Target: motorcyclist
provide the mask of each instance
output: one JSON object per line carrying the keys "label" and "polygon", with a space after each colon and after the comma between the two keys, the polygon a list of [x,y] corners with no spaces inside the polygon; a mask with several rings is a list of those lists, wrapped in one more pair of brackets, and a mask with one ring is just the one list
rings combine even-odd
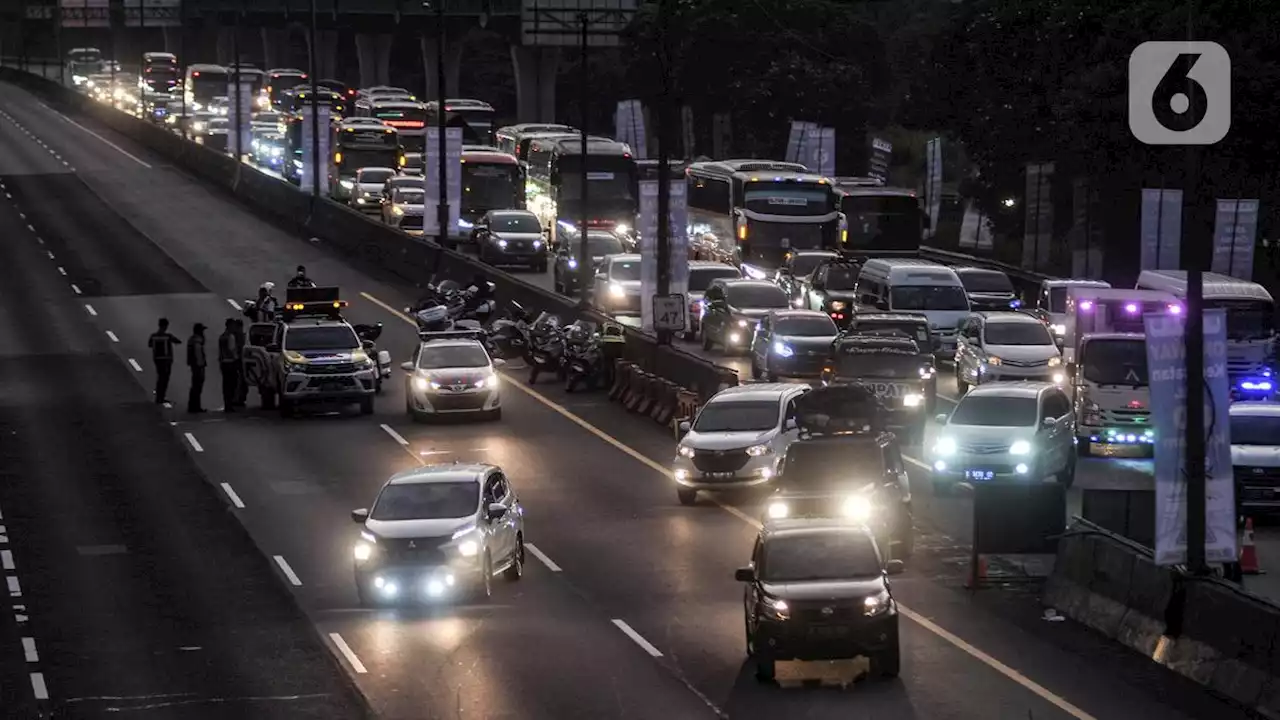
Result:
{"label": "motorcyclist", "polygon": [[305,266],[299,265],[297,267],[295,276],[288,282],[288,288],[312,288],[316,287],[315,283],[307,276]]}

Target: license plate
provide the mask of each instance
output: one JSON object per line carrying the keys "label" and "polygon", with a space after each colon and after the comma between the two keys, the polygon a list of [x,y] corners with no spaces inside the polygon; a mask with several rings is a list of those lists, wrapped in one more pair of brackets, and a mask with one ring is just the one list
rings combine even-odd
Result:
{"label": "license plate", "polygon": [[319,386],[322,391],[343,389],[347,385],[340,381],[323,381]]}
{"label": "license plate", "polygon": [[537,364],[546,364],[547,360],[545,357],[539,356],[535,356],[535,360]]}
{"label": "license plate", "polygon": [[572,369],[576,372],[581,373],[585,373],[586,369],[583,365],[579,364],[573,364]]}
{"label": "license plate", "polygon": [[833,627],[811,627],[808,634],[812,637],[824,638],[841,637],[849,634],[848,627],[837,626]]}
{"label": "license plate", "polygon": [[732,478],[735,474],[731,472],[710,472],[708,473],[704,473],[704,477],[710,479],[725,479]]}
{"label": "license plate", "polygon": [[965,473],[965,478],[971,480],[985,481],[993,479],[995,474],[993,471],[985,470],[967,470]]}

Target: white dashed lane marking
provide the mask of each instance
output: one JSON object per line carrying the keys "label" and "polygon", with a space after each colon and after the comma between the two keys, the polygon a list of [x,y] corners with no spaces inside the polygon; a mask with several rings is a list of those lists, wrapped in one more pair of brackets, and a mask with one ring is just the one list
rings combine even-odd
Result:
{"label": "white dashed lane marking", "polygon": [[98,314],[96,310],[89,304],[85,304],[84,306],[88,313],[92,316],[97,316]]}
{"label": "white dashed lane marking", "polygon": [[301,586],[302,582],[282,555],[275,555],[273,558],[279,568],[293,586]]}
{"label": "white dashed lane marking", "polygon": [[34,663],[39,661],[39,657],[34,638],[30,637],[22,637],[21,642],[23,648],[26,661],[30,663]]}
{"label": "white dashed lane marking", "polygon": [[136,360],[132,358],[128,358],[128,362],[131,367],[137,372],[142,372],[143,370],[142,368]]}
{"label": "white dashed lane marking", "polygon": [[[82,293],[81,289],[77,285],[73,283],[71,287],[73,291],[76,295],[81,295]],[[91,310],[91,314],[97,314]],[[85,306],[88,307],[90,306]]]}
{"label": "white dashed lane marking", "polygon": [[620,619],[612,619],[611,622],[628,637],[654,658],[659,658],[663,657],[663,653],[650,643],[627,623]]}
{"label": "white dashed lane marking", "polygon": [[15,563],[11,550],[4,550],[0,552],[0,567],[7,571],[11,571],[15,570]]}
{"label": "white dashed lane marking", "polygon": [[184,436],[194,450],[201,453],[205,451],[202,446],[193,434],[188,432],[183,434]]}
{"label": "white dashed lane marking", "polygon": [[245,504],[238,495],[229,483],[221,483],[221,487],[232,502],[234,506],[241,509],[245,509]]}
{"label": "white dashed lane marking", "polygon": [[107,329],[106,334],[112,342],[119,343],[120,341],[113,331]]}
{"label": "white dashed lane marking", "polygon": [[338,650],[351,666],[356,673],[361,674],[366,674],[367,670],[358,657],[338,632],[328,634],[330,639]]}
{"label": "white dashed lane marking", "polygon": [[49,700],[49,695],[43,674],[44,673],[34,672],[30,674],[30,679],[34,694],[37,700]]}
{"label": "white dashed lane marking", "polygon": [[534,545],[526,542],[524,546],[528,553],[537,559],[551,571],[557,573],[562,571],[561,567],[554,562],[544,553]]}
{"label": "white dashed lane marking", "polygon": [[402,446],[408,446],[409,442],[395,430],[386,424],[382,424],[380,427],[394,440]]}
{"label": "white dashed lane marking", "polygon": [[241,311],[242,307],[233,299],[227,297],[227,303],[237,311]]}

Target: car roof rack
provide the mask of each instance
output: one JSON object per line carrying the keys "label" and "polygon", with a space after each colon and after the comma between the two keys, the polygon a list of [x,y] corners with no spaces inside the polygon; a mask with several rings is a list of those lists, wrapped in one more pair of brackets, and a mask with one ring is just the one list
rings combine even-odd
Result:
{"label": "car roof rack", "polygon": [[281,312],[285,322],[303,318],[321,318],[335,320],[342,320],[342,311],[349,304],[341,299],[340,290],[336,287],[316,287],[312,288],[287,288],[285,302]]}

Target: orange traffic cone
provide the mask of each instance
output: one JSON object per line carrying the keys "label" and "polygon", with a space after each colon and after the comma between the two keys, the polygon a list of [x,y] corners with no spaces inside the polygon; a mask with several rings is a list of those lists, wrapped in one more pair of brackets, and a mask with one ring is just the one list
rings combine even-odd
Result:
{"label": "orange traffic cone", "polygon": [[1258,575],[1263,573],[1260,567],[1255,544],[1252,518],[1246,518],[1241,549],[1240,560],[1241,572],[1246,575]]}

